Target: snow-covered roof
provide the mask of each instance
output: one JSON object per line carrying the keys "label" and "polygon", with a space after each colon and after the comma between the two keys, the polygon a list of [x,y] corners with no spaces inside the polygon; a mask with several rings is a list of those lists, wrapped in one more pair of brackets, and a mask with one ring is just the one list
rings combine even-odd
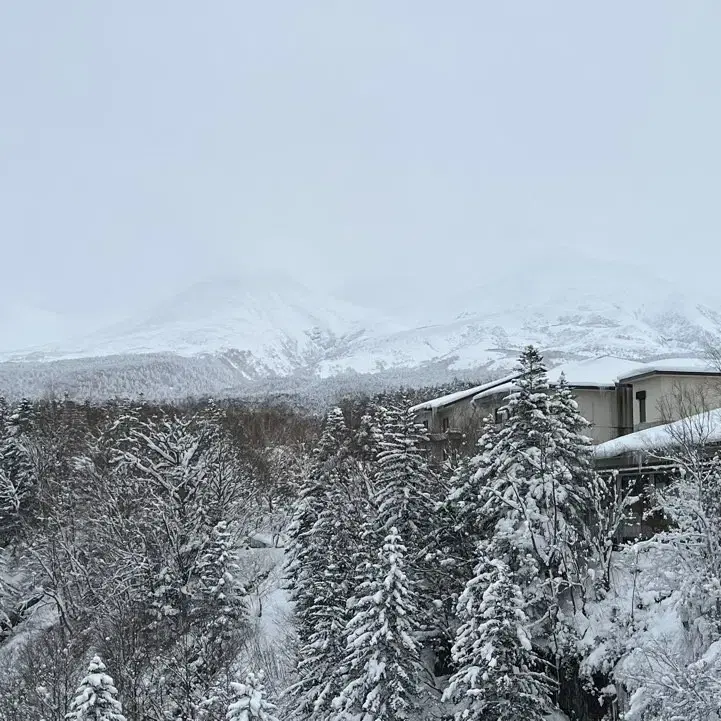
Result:
{"label": "snow-covered roof", "polygon": [[[698,358],[672,358],[641,364],[637,361],[611,356],[603,356],[595,358],[562,364],[549,370],[548,378],[551,385],[557,382],[562,372],[571,388],[614,388],[617,382],[655,372],[682,373],[713,373],[721,375],[721,371],[706,360]],[[491,396],[506,395],[517,388],[513,382],[519,375],[515,373],[498,380],[436,398],[414,406],[410,411],[417,412],[442,408],[468,398],[475,402]]]}
{"label": "snow-covered roof", "polygon": [[643,364],[636,364],[631,368],[624,372],[618,374],[618,380],[627,380],[632,378],[650,373],[698,373],[721,374],[720,369],[707,360],[702,358],[670,358],[668,359],[658,360]]}
{"label": "snow-covered roof", "polygon": [[649,428],[619,437],[595,446],[594,451],[595,458],[602,459],[612,458],[634,452],[650,452],[677,444],[680,438],[693,443],[711,443],[721,441],[721,409],[716,409],[670,423]]}
{"label": "snow-covered roof", "polygon": [[422,403],[412,407],[410,412],[419,412],[425,410],[432,410],[442,408],[475,395],[486,390],[491,389],[508,382],[516,378],[519,374],[515,373],[491,382],[464,390],[445,395]]}
{"label": "snow-covered roof", "polygon": [[[562,372],[565,376],[568,385],[573,388],[614,388],[618,376],[634,368],[638,368],[638,362],[611,356],[603,356],[596,358],[563,364],[552,368],[548,373],[548,379],[551,384],[557,383]],[[517,388],[512,379],[507,382],[478,392],[473,398],[475,402],[491,396],[511,393]]]}

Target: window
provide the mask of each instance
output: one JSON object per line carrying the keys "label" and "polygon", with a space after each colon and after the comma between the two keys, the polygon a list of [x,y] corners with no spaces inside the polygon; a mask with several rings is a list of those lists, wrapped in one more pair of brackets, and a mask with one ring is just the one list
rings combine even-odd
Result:
{"label": "window", "polygon": [[494,420],[495,424],[499,425],[503,423],[507,420],[508,416],[508,411],[506,407],[501,407],[494,410]]}
{"label": "window", "polygon": [[426,419],[424,419],[423,421],[423,425],[427,430],[429,427],[429,421]]}
{"label": "window", "polygon": [[636,399],[638,400],[639,408],[639,423],[646,423],[646,391],[638,391],[636,394]]}
{"label": "window", "polygon": [[448,431],[450,426],[450,422],[448,417],[443,417],[442,420],[442,429],[443,433]]}

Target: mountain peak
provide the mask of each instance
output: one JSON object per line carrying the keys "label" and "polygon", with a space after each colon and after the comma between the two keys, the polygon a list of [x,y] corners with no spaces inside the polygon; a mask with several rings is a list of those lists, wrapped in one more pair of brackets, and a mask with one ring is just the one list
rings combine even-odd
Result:
{"label": "mountain peak", "polygon": [[[541,265],[541,252],[523,258],[522,264],[510,262],[449,276],[448,272],[432,280],[416,278],[417,294],[407,294],[411,304],[424,297],[434,310],[432,322],[389,320],[381,313],[338,299],[287,275],[278,273],[228,274],[198,282],[124,322],[61,345],[34,350],[33,357],[47,359],[163,354],[198,358],[212,354],[232,361],[246,378],[274,377],[299,373],[326,376],[349,370],[362,373],[391,368],[401,369],[433,364],[448,368],[449,372],[508,367],[525,344],[532,343],[557,360],[576,360],[607,354],[635,360],[701,351],[721,336],[721,303],[706,302],[674,284],[612,259],[588,259],[580,253]],[[461,279],[472,280],[465,289],[457,290]],[[30,357],[30,352],[12,357]]]}

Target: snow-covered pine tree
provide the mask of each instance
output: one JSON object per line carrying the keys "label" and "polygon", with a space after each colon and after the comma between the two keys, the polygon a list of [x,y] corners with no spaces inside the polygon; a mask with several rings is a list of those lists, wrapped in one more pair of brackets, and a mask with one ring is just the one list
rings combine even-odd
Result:
{"label": "snow-covered pine tree", "polygon": [[5,408],[0,426],[0,538],[14,533],[31,507],[36,490],[38,477],[37,469],[33,457],[33,449],[29,434],[32,427],[34,412],[28,401],[24,401],[10,413]]}
{"label": "snow-covered pine tree", "polygon": [[371,403],[361,418],[359,426],[352,439],[351,446],[351,452],[354,456],[367,470],[367,474],[371,477],[375,474],[377,461],[383,439],[383,434],[382,430],[385,412],[385,408],[377,403]]}
{"label": "snow-covered pine tree", "polygon": [[231,687],[236,699],[229,705],[226,717],[228,721],[278,721],[274,713],[277,707],[268,700],[263,682],[263,675],[262,671],[255,674],[250,671],[246,671],[243,682],[231,682]]}
{"label": "snow-covered pine tree", "polygon": [[545,565],[553,579],[551,590],[557,601],[565,594],[572,604],[583,603],[588,568],[601,562],[594,549],[598,547],[598,536],[604,524],[595,511],[607,501],[607,487],[594,468],[592,439],[587,435],[590,423],[580,415],[578,405],[562,373],[552,392],[551,401],[555,425],[549,449],[549,462],[550,470],[537,503],[539,511],[539,533],[543,537],[545,548]]}
{"label": "snow-covered pine tree", "polygon": [[488,535],[488,526],[483,524],[482,510],[487,501],[485,494],[489,471],[495,461],[495,451],[498,440],[498,428],[492,417],[483,420],[483,431],[476,445],[476,454],[470,458],[461,458],[457,466],[452,469],[447,497],[438,505],[439,537],[442,553],[439,562],[445,569],[451,581],[449,591],[454,590],[460,595],[475,566],[477,544]]}
{"label": "snow-covered pine tree", "polygon": [[419,614],[417,600],[404,570],[405,549],[396,528],[392,526],[379,551],[376,563],[365,567],[364,573],[359,579],[361,596],[355,606],[355,614],[347,626],[347,651],[343,666],[347,669],[346,684],[334,703],[337,708],[363,721],[399,721],[413,716],[413,710],[419,706],[420,668],[419,651],[413,634],[418,630]]}
{"label": "snow-covered pine tree", "polygon": [[590,423],[580,415],[578,404],[567,384],[564,374],[561,375],[552,393],[552,408],[557,425],[554,434],[552,453],[557,470],[553,496],[549,495],[547,506],[550,510],[547,515],[556,519],[556,525],[548,526],[547,537],[556,539],[556,556],[559,560],[573,544],[580,552],[580,543],[587,541],[593,499],[600,493],[601,482],[593,466],[593,441],[587,434]]}
{"label": "snow-covered pine tree", "polygon": [[193,621],[202,634],[203,662],[213,673],[228,663],[237,652],[242,632],[246,624],[248,615],[246,592],[233,573],[238,570],[233,559],[233,545],[227,522],[219,521],[212,530],[195,572],[197,579],[194,590]]}
{"label": "snow-covered pine tree", "polygon": [[458,604],[458,610],[461,623],[452,652],[454,662],[458,670],[451,678],[443,700],[456,702],[455,718],[459,721],[541,721],[552,707],[550,697],[552,685],[531,645],[523,596],[508,567],[502,562],[481,556],[474,576],[467,584]]}
{"label": "snow-covered pine tree", "polygon": [[29,433],[32,429],[35,423],[36,417],[35,409],[32,402],[27,398],[22,398],[18,405],[14,408],[9,418],[10,424],[20,433]]}
{"label": "snow-covered pine tree", "polygon": [[106,673],[106,668],[99,656],[95,655],[90,662],[87,675],[81,681],[71,705],[71,710],[66,716],[67,721],[125,721],[122,711],[122,704],[117,698],[117,690],[114,685],[113,679]]}
{"label": "snow-covered pine tree", "polygon": [[388,407],[383,415],[382,436],[377,462],[377,471],[374,481],[377,492],[375,499],[380,522],[379,543],[390,528],[396,527],[403,538],[408,550],[408,563],[413,576],[418,567],[423,565],[423,560],[427,552],[433,526],[433,516],[437,503],[443,496],[439,479],[429,466],[425,449],[428,439],[427,431],[409,410],[409,403],[403,395],[398,401]]}
{"label": "snow-covered pine tree", "polygon": [[580,432],[585,426],[565,385],[555,392],[550,389],[541,355],[530,345],[521,356],[516,390],[507,397],[508,420],[495,433],[494,446],[481,459],[474,480],[485,498],[478,517],[483,519],[482,535],[494,546],[489,555],[498,558],[509,566],[529,603],[536,605],[534,621],[548,614],[549,604],[557,604],[559,594],[570,584],[569,562],[591,506],[591,487],[594,481],[588,440]]}
{"label": "snow-covered pine tree", "polygon": [[428,568],[429,584],[434,600],[434,617],[438,636],[435,641],[436,667],[439,675],[445,675],[451,668],[451,651],[458,625],[456,614],[457,605],[466,583],[473,575],[474,568],[477,562],[475,549],[483,538],[481,509],[485,502],[483,483],[485,479],[479,470],[487,463],[487,456],[495,448],[497,429],[493,419],[485,418],[483,424],[483,432],[477,443],[477,454],[471,458],[461,457],[455,467],[450,469],[447,497],[438,503],[434,518],[436,548],[433,552],[433,559]]}
{"label": "snow-covered pine tree", "polygon": [[[330,486],[342,482],[339,476],[345,453],[347,431],[341,410],[335,407],[328,415],[321,438],[313,453],[312,465],[306,478],[300,480],[298,498],[288,533],[289,537],[285,569],[292,599],[295,605],[295,612],[300,638],[307,638],[313,627],[312,621],[307,618],[308,611],[314,602],[313,584],[326,567],[326,551],[315,542],[314,529],[320,515],[326,507]],[[305,628],[306,620],[309,625]]]}
{"label": "snow-covered pine tree", "polygon": [[362,520],[359,508],[366,486],[361,469],[349,459],[347,452],[348,435],[341,411],[336,408],[330,413],[315,455],[311,471],[303,486],[289,534],[290,542],[286,571],[294,604],[299,647],[298,652],[297,681],[289,690],[297,698],[297,712],[301,717],[326,718],[332,711],[330,704],[337,693],[343,671],[340,665],[344,652],[344,630],[348,615],[347,602],[352,592],[354,554]]}

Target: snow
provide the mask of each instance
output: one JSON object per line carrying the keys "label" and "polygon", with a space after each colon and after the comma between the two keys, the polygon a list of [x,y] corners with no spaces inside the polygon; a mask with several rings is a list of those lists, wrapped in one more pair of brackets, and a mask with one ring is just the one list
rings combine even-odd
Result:
{"label": "snow", "polygon": [[[187,356],[236,350],[251,352],[268,373],[289,374],[298,366],[311,362],[314,356],[348,340],[361,338],[368,327],[383,335],[399,328],[379,314],[337,300],[282,276],[223,278],[197,284],[129,320],[76,339],[68,339],[61,345],[35,349],[27,354],[44,354],[45,359],[78,358],[171,352]],[[6,354],[6,358],[15,358],[18,354]],[[3,348],[7,353],[15,348]]]}
{"label": "snow", "polygon": [[[656,360],[641,364],[637,361],[611,356],[602,356],[597,358],[562,364],[549,370],[548,377],[551,384],[557,383],[562,371],[569,386],[576,388],[614,388],[617,382],[631,379],[651,372],[698,373],[721,373],[709,361],[699,358],[673,358]],[[482,390],[472,397],[474,402],[500,394],[507,394],[517,389],[511,381],[504,385]]]}
{"label": "snow", "polygon": [[[575,388],[614,388],[616,380],[619,374],[626,372],[631,368],[638,368],[638,362],[612,356],[601,356],[601,357],[559,365],[549,370],[548,375],[549,383],[554,384],[558,382],[562,372],[565,376],[568,385]],[[490,396],[502,394],[506,395],[518,388],[513,382],[508,382],[502,385],[491,388],[487,388],[474,395],[473,400],[475,402]]]}
{"label": "snow", "polygon": [[653,372],[690,373],[716,373],[721,374],[720,369],[708,360],[701,358],[668,358],[653,361],[639,365],[638,364],[629,370],[618,375],[618,381],[627,380],[642,375]]}
{"label": "snow", "polygon": [[504,385],[507,381],[517,378],[515,373],[504,378],[493,381],[479,386],[445,395],[414,406],[409,411],[414,413],[426,410],[430,410],[442,408],[479,393]]}
{"label": "snow", "polygon": [[629,453],[642,452],[650,453],[674,444],[674,439],[682,437],[686,440],[696,443],[711,443],[721,441],[721,409],[717,409],[667,424],[656,426],[622,436],[595,446],[594,451],[595,457],[600,459],[611,458]]}
{"label": "snow", "polygon": [[[247,369],[249,377],[289,376],[300,370],[325,377],[348,371],[366,373],[439,364],[451,372],[480,369],[504,374],[512,368],[521,349],[530,342],[543,350],[547,357],[560,359],[607,356],[635,359],[635,366],[644,359],[701,352],[709,338],[721,336],[721,316],[716,299],[708,300],[652,276],[613,262],[593,261],[564,252],[563,263],[555,264],[545,256],[518,259],[457,294],[456,289],[465,279],[444,283],[443,291],[423,294],[434,300],[424,323],[406,316],[390,317],[380,311],[356,306],[277,274],[255,275],[200,283],[123,323],[61,342],[48,329],[46,345],[18,352],[18,333],[0,333],[0,358],[52,360],[167,353],[190,357],[238,351],[241,358],[227,357],[228,364]],[[6,304],[8,323],[15,329],[27,326],[20,314]],[[446,279],[440,276],[418,280],[425,288]],[[50,324],[32,321],[39,330]]]}

